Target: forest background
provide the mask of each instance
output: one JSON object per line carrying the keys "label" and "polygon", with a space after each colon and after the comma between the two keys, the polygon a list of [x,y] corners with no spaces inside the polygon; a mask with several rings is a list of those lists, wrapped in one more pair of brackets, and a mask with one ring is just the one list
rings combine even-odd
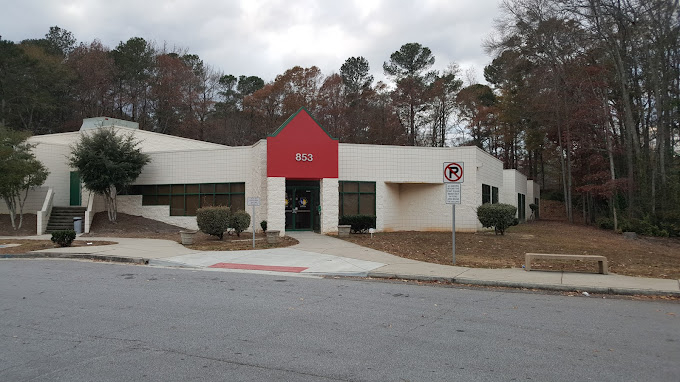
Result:
{"label": "forest background", "polygon": [[337,72],[325,74],[317,67],[292,67],[268,83],[254,74],[225,74],[186,49],[170,49],[166,46],[135,36],[111,49],[97,41],[79,43],[70,31],[52,26],[43,38],[28,37],[19,43],[0,39],[0,124],[37,135],[78,130],[83,118],[106,116],[138,122],[141,129],[233,146],[249,145],[273,132],[302,106],[333,136],[347,143],[436,146],[476,145],[500,159],[506,168],[515,168],[543,185],[543,196],[563,201],[568,219],[615,229],[667,236],[680,236],[680,16],[677,0],[505,0],[494,33],[483,43],[493,60],[484,69],[485,84],[467,82],[455,62],[442,71],[431,70],[435,60],[429,48],[418,43],[405,43],[381,64],[387,80],[375,82],[370,73],[370,63],[361,56],[349,57]]}

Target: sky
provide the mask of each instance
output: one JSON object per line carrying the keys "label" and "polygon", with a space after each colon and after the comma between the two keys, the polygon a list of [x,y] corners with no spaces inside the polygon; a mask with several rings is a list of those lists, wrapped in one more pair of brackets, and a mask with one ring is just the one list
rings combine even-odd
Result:
{"label": "sky", "polygon": [[436,60],[433,69],[444,70],[451,62],[461,66],[463,80],[471,73],[476,81],[484,83],[482,70],[491,60],[482,47],[482,42],[493,34],[494,21],[499,15],[499,0],[425,0],[413,1],[391,0],[181,0],[58,0],[0,0],[0,33],[2,39],[18,42],[25,39],[44,37],[51,26],[58,26],[73,33],[78,42],[88,44],[96,38],[111,49],[133,37],[141,37],[169,50],[179,50],[198,55],[206,64],[225,74],[259,76],[267,82],[296,65],[304,67],[317,66],[326,76],[337,72],[348,57],[362,56],[368,59],[375,80],[385,80],[382,64],[405,43],[417,42],[431,49]]}

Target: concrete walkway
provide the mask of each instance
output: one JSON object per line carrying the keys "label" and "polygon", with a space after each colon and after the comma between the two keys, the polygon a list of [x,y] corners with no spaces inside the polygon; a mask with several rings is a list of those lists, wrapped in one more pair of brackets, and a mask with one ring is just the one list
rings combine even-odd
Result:
{"label": "concrete walkway", "polygon": [[[199,268],[207,270],[248,272],[305,276],[321,276],[332,275],[419,280],[437,280],[451,283],[599,293],[671,295],[680,297],[680,280],[645,278],[625,276],[549,271],[525,271],[521,269],[487,269],[440,265],[411,260],[367,248],[339,239],[310,232],[289,232],[288,235],[297,239],[299,244],[291,247],[263,250],[231,251],[197,251],[188,249],[174,241],[147,239],[88,237],[83,239],[94,241],[99,240],[113,241],[119,244],[104,246],[56,248],[32,252],[33,256],[101,258],[105,260],[136,259],[138,263],[161,266]],[[49,235],[24,237],[0,237],[4,239],[50,239]]]}

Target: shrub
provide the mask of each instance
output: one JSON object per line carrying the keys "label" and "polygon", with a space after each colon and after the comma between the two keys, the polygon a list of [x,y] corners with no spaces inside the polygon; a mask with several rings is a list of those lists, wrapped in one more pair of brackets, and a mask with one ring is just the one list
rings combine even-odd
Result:
{"label": "shrub", "polygon": [[261,226],[263,232],[266,232],[267,230],[267,222],[268,221],[264,220],[260,222],[260,226]]}
{"label": "shrub", "polygon": [[217,236],[221,241],[223,238],[224,232],[228,229],[230,221],[230,215],[231,215],[229,207],[217,206],[219,207],[206,207],[198,209],[196,213],[197,222],[199,229],[203,232],[212,236]]}
{"label": "shrub", "polygon": [[517,224],[515,216],[517,208],[511,205],[502,203],[496,204],[487,203],[477,207],[477,215],[479,220],[484,227],[493,227],[497,235],[499,233],[503,236],[505,231],[508,227]]}
{"label": "shrub", "polygon": [[229,227],[233,229],[240,238],[240,233],[244,231],[250,224],[251,218],[247,212],[243,210],[238,210],[231,215]]}
{"label": "shrub", "polygon": [[607,217],[598,217],[596,220],[596,224],[599,228],[609,230],[613,230],[614,228],[613,220]]}
{"label": "shrub", "polygon": [[670,232],[657,226],[653,224],[647,219],[631,219],[629,220],[622,220],[619,226],[620,230],[624,232],[635,232],[640,235],[649,236],[668,237]]}
{"label": "shrub", "polygon": [[64,230],[60,231],[56,231],[52,233],[51,241],[63,247],[70,247],[72,243],[76,237],[76,232],[73,230]]}
{"label": "shrub", "polygon": [[360,215],[344,215],[340,217],[339,221],[339,225],[351,225],[350,231],[354,233],[363,233],[367,232],[369,228],[376,228],[376,215]]}

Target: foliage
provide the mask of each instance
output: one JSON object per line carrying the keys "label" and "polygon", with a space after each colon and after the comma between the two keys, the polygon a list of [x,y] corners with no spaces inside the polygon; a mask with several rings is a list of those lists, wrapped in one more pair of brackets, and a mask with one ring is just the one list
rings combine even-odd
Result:
{"label": "foliage", "polygon": [[343,83],[350,94],[357,94],[362,90],[369,89],[373,81],[373,77],[370,73],[370,66],[368,60],[360,56],[358,57],[350,57],[344,62],[340,69],[340,73]]}
{"label": "foliage", "polygon": [[614,228],[613,220],[607,217],[600,217],[598,218],[597,218],[595,223],[599,228],[609,230],[613,230]]}
{"label": "foliage", "polygon": [[81,117],[103,115],[137,121],[143,129],[235,146],[252,144],[270,134],[303,105],[332,136],[349,143],[438,146],[457,144],[478,146],[503,161],[504,168],[515,168],[540,182],[547,191],[559,189],[569,220],[573,220],[574,203],[584,207],[589,222],[606,213],[609,218],[648,219],[660,227],[672,227],[663,215],[680,213],[680,159],[676,147],[680,137],[679,124],[680,21],[677,1],[659,0],[604,1],[580,0],[509,0],[501,2],[497,31],[484,45],[493,59],[483,70],[488,86],[469,79],[463,89],[454,64],[444,71],[431,70],[436,59],[430,49],[414,42],[405,44],[383,61],[387,81],[372,82],[369,62],[363,57],[350,57],[332,74],[324,76],[319,68],[294,66],[267,83],[258,76],[225,75],[182,48],[170,50],[134,36],[111,49],[97,40],[78,43],[70,32],[54,26],[44,36],[30,37],[19,43],[0,39],[0,122],[35,133],[50,133],[75,130]]}
{"label": "foliage", "polygon": [[229,207],[218,206],[217,206],[199,208],[196,212],[197,224],[200,230],[208,235],[215,236],[222,240],[224,233],[230,227],[231,211]]}
{"label": "foliage", "polygon": [[503,235],[506,229],[511,226],[518,224],[517,220],[515,216],[517,209],[516,207],[508,204],[499,203],[495,204],[487,203],[477,207],[477,216],[483,227],[493,227],[496,233]]}
{"label": "foliage", "polygon": [[126,135],[120,134],[113,128],[100,127],[91,131],[84,132],[77,143],[72,147],[69,162],[71,167],[78,170],[82,181],[87,189],[104,196],[110,221],[115,223],[117,210],[116,197],[117,193],[132,183],[141,173],[144,166],[151,161],[148,154],[142,153],[132,133]]}
{"label": "foliage", "polygon": [[339,225],[351,225],[350,231],[354,233],[363,233],[367,232],[371,228],[376,228],[376,215],[367,215],[359,214],[357,215],[344,215],[340,217],[339,221]]}
{"label": "foliage", "polygon": [[62,247],[70,247],[72,243],[76,237],[76,232],[73,230],[63,230],[59,231],[52,232],[51,241],[56,244],[60,245]]}
{"label": "foliage", "polygon": [[251,217],[246,211],[242,210],[238,210],[231,215],[230,220],[229,228],[232,228],[239,238],[241,233],[250,225]]}
{"label": "foliage", "polygon": [[619,223],[619,227],[622,232],[635,232],[640,235],[647,236],[668,237],[670,232],[660,228],[656,225],[651,223],[648,218],[644,219],[624,219]]}
{"label": "foliage", "polygon": [[[12,130],[0,125],[0,198],[4,199],[10,214],[11,223],[14,230],[20,229],[23,222],[23,208],[29,191],[42,185],[45,181],[49,173],[45,167],[35,156],[31,150],[36,146],[27,142],[28,134]],[[19,215],[18,225],[16,221],[17,211]]]}
{"label": "foliage", "polygon": [[391,54],[389,62],[384,62],[383,67],[384,73],[395,80],[397,86],[392,96],[401,124],[407,128],[408,145],[416,146],[419,127],[423,124],[424,112],[427,108],[427,99],[426,88],[432,84],[437,72],[427,71],[434,63],[435,59],[430,49],[418,43],[408,43],[401,46],[399,50]]}
{"label": "foliage", "polygon": [[260,225],[263,232],[266,232],[267,230],[267,222],[268,221],[264,220],[260,222]]}

